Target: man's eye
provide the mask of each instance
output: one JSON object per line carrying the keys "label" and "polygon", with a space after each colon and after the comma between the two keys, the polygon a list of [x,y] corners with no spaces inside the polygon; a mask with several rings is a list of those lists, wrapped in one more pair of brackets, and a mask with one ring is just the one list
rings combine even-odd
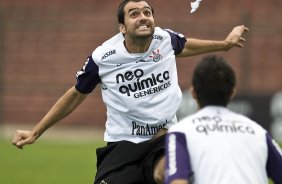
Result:
{"label": "man's eye", "polygon": [[144,15],[149,16],[153,15],[152,14],[150,11],[146,11],[145,13],[144,11]]}
{"label": "man's eye", "polygon": [[134,17],[138,16],[138,12],[133,12],[129,15],[132,17]]}

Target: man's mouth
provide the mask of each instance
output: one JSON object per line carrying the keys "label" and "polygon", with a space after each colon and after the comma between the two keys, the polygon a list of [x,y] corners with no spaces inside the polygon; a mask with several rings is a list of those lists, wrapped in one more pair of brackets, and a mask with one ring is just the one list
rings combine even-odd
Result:
{"label": "man's mouth", "polygon": [[147,25],[141,25],[137,27],[139,28],[138,29],[142,30],[146,30],[150,27]]}

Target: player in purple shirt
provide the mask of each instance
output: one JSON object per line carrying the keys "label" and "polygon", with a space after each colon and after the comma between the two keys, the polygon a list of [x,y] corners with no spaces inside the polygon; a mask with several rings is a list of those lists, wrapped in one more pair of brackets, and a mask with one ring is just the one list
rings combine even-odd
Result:
{"label": "player in purple shirt", "polygon": [[239,184],[268,184],[268,178],[272,179],[275,184],[282,184],[282,152],[278,145],[266,130],[255,122],[244,116],[231,111],[226,108],[235,91],[235,75],[233,70],[222,58],[214,56],[207,56],[196,67],[193,75],[191,92],[198,104],[199,111],[185,118],[169,129],[166,141],[166,184]]}

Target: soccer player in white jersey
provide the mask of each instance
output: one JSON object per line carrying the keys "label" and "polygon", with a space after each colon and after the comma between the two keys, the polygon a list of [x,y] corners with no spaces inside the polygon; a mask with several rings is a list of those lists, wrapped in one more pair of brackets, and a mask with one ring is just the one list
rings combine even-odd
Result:
{"label": "soccer player in white jersey", "polygon": [[282,184],[282,152],[278,145],[272,138],[268,132],[255,122],[244,116],[231,111],[226,107],[235,91],[235,75],[232,69],[223,58],[212,55],[204,58],[196,67],[192,79],[192,84],[191,93],[198,103],[199,111],[194,114],[187,117],[169,129],[166,140],[166,184],[239,184],[268,184],[268,178],[271,178],[275,184]]}
{"label": "soccer player in white jersey", "polygon": [[[218,51],[226,51],[234,47],[242,47],[245,40],[241,35],[249,29],[242,25],[235,27],[223,41],[203,40],[188,38],[175,32],[155,27],[153,9],[146,1],[138,0],[123,0],[118,9],[119,33],[97,48],[87,60],[82,70],[77,73],[77,83],[66,92],[55,104],[42,120],[30,131],[17,130],[12,143],[20,149],[25,145],[34,143],[48,128],[61,120],[68,115],[93,91],[97,84],[101,83],[102,96],[107,109],[106,131],[103,139],[109,144],[105,147],[97,150],[97,171],[95,183],[124,183],[154,183],[153,173],[158,156],[163,148],[164,140],[163,136],[151,141],[150,139],[159,132],[166,129],[176,121],[175,114],[181,99],[181,92],[178,83],[175,60],[176,56],[183,57]],[[151,181],[141,181],[145,178],[151,178]]]}

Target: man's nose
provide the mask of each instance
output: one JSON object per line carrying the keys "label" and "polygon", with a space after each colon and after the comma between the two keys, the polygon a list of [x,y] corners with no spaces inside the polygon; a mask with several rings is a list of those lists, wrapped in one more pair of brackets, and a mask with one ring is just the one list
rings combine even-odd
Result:
{"label": "man's nose", "polygon": [[144,14],[145,13],[141,13],[140,16],[140,21],[144,22],[148,19],[147,18]]}
{"label": "man's nose", "polygon": [[141,11],[140,16],[142,19],[146,19],[148,17],[142,12]]}

